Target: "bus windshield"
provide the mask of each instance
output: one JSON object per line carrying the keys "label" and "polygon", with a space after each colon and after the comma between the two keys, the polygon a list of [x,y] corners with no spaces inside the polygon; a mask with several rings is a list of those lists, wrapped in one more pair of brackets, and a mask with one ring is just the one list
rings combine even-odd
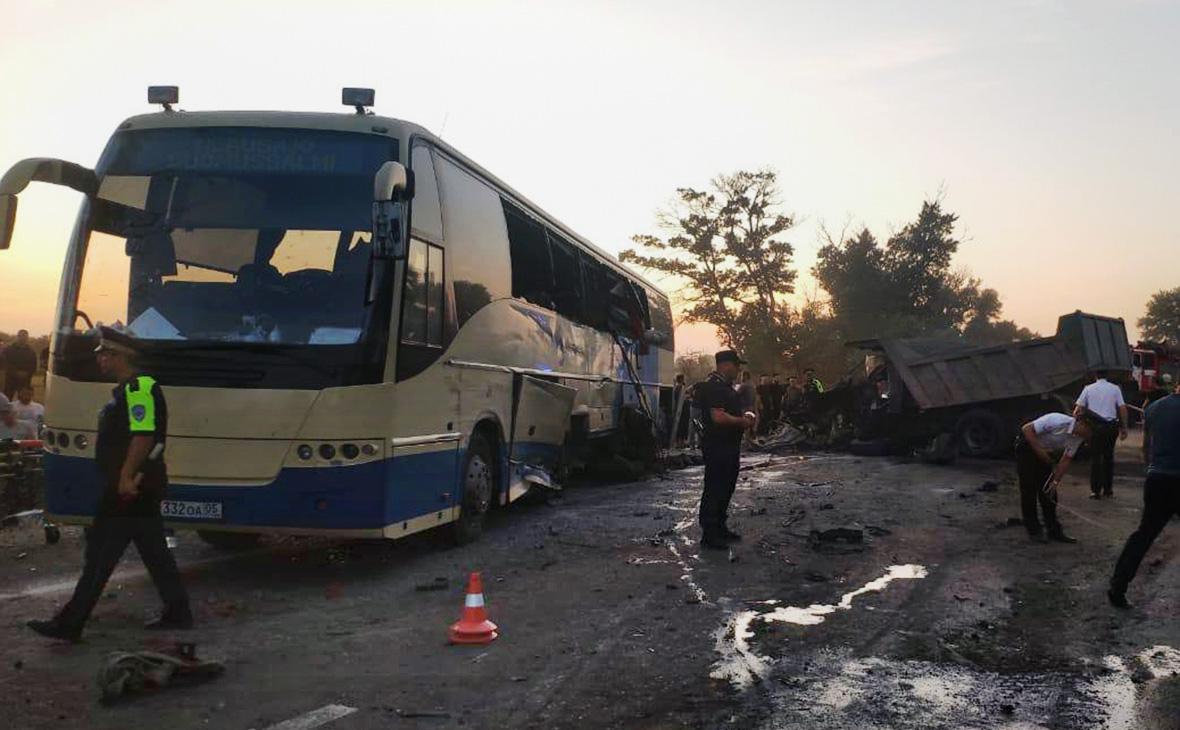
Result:
{"label": "bus windshield", "polygon": [[272,343],[288,345],[346,345],[360,340],[366,319],[365,290],[369,259],[372,177],[384,161],[396,158],[396,142],[386,137],[332,131],[217,127],[123,132],[115,137],[99,165],[100,189],[87,214],[75,258],[80,270],[64,307],[66,331],[78,332],[97,324],[123,324],[140,339]]}

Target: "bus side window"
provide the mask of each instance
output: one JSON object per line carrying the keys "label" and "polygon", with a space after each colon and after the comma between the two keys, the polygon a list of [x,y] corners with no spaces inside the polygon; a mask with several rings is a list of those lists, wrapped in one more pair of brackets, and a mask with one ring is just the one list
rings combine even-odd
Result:
{"label": "bus side window", "polygon": [[443,238],[441,211],[439,195],[432,156],[430,149],[424,145],[416,145],[412,151],[412,168],[415,178],[415,190],[411,212],[411,229],[413,234],[431,242],[441,242]]}
{"label": "bus side window", "polygon": [[607,330],[607,296],[609,289],[606,279],[604,266],[588,255],[583,254],[581,258],[584,293],[582,322],[587,325],[600,330]]}
{"label": "bus side window", "polygon": [[549,232],[550,251],[553,265],[555,310],[561,315],[575,321],[581,321],[583,297],[578,257],[572,244],[552,231]]}
{"label": "bus side window", "polygon": [[554,290],[552,266],[544,227],[506,199],[503,204],[508,234],[512,273],[512,296],[549,309],[554,309]]}
{"label": "bus side window", "polygon": [[439,347],[443,346],[443,249],[412,238],[407,256],[405,290],[403,301],[402,333],[401,338],[404,343]]}

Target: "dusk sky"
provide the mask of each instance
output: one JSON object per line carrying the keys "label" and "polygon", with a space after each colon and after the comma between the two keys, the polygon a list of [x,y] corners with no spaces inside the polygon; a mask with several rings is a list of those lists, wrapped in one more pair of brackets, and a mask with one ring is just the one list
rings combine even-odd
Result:
{"label": "dusk sky", "polygon": [[[91,165],[121,119],[145,111],[148,84],[179,84],[182,108],[347,111],[338,104],[342,85],[376,87],[376,113],[417,121],[436,132],[588,238],[617,254],[635,233],[655,232],[654,214],[680,186],[701,186],[718,173],[768,166],[780,171],[784,208],[802,219],[791,235],[803,293],[818,294],[808,274],[819,243],[819,226],[867,225],[882,239],[917,213],[924,197],[943,192],[946,207],[959,214],[963,245],[955,262],[1001,292],[1005,317],[1049,335],[1059,314],[1077,309],[1126,318],[1131,330],[1151,292],[1180,285],[1180,239],[1171,218],[1180,195],[1180,4],[1160,2],[593,2],[232,2],[209,0],[201,4],[1,0],[0,168],[31,156],[54,156]],[[0,330],[49,331],[66,240],[77,208],[78,195],[37,184],[24,194],[13,249],[0,253]],[[706,327],[681,328],[678,350],[710,349],[714,342]]]}

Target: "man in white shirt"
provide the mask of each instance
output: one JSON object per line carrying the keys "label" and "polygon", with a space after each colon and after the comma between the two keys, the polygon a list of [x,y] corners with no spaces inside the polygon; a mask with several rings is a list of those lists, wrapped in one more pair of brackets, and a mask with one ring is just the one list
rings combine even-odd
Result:
{"label": "man in white shirt", "polygon": [[1108,381],[1106,372],[1099,371],[1095,381],[1083,389],[1076,402],[1074,412],[1075,417],[1088,416],[1094,425],[1091,443],[1091,499],[1113,496],[1113,462],[1116,438],[1127,438],[1128,411],[1120,387]]}
{"label": "man in white shirt", "polygon": [[[1091,437],[1091,429],[1087,421],[1058,413],[1050,413],[1023,425],[1016,444],[1016,460],[1024,524],[1033,542],[1045,543],[1049,540],[1074,544],[1077,540],[1065,534],[1057,517],[1057,488],[1082,443]],[[1046,529],[1043,534],[1037,511],[1039,501]]]}
{"label": "man in white shirt", "polygon": [[10,400],[0,393],[0,441],[7,440],[33,440],[37,438],[36,429],[33,425],[25,421],[16,420]]}
{"label": "man in white shirt", "polygon": [[37,430],[44,424],[44,414],[45,410],[43,405],[32,400],[33,396],[33,387],[26,384],[17,391],[17,399],[11,403],[14,415],[17,420],[31,422]]}

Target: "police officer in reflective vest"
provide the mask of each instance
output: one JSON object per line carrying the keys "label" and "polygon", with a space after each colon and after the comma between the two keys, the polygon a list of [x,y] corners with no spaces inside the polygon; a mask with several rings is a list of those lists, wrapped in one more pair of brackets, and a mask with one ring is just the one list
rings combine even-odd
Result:
{"label": "police officer in reflective vest", "polygon": [[129,544],[133,541],[165,605],[162,616],[146,626],[155,629],[186,629],[192,626],[191,608],[174,559],[167,546],[160,506],[168,482],[163,455],[168,413],[161,389],[152,377],[138,373],[135,365],[137,352],[134,338],[103,326],[100,344],[95,351],[100,371],[118,381],[110,400],[100,412],[95,447],[95,459],[103,488],[97,513],[87,538],[84,569],[70,601],[49,621],[28,621],[28,627],[47,637],[77,641],[113,570]]}
{"label": "police officer in reflective vest", "polygon": [[734,350],[723,350],[715,354],[716,370],[695,387],[695,391],[703,427],[701,446],[705,464],[704,483],[699,516],[702,532],[701,545],[711,549],[726,549],[729,543],[739,541],[741,536],[727,526],[728,506],[734,492],[740,464],[740,449],[743,432],[754,425],[757,417],[751,412],[743,412],[740,396],[734,386],[741,365],[745,363]]}

